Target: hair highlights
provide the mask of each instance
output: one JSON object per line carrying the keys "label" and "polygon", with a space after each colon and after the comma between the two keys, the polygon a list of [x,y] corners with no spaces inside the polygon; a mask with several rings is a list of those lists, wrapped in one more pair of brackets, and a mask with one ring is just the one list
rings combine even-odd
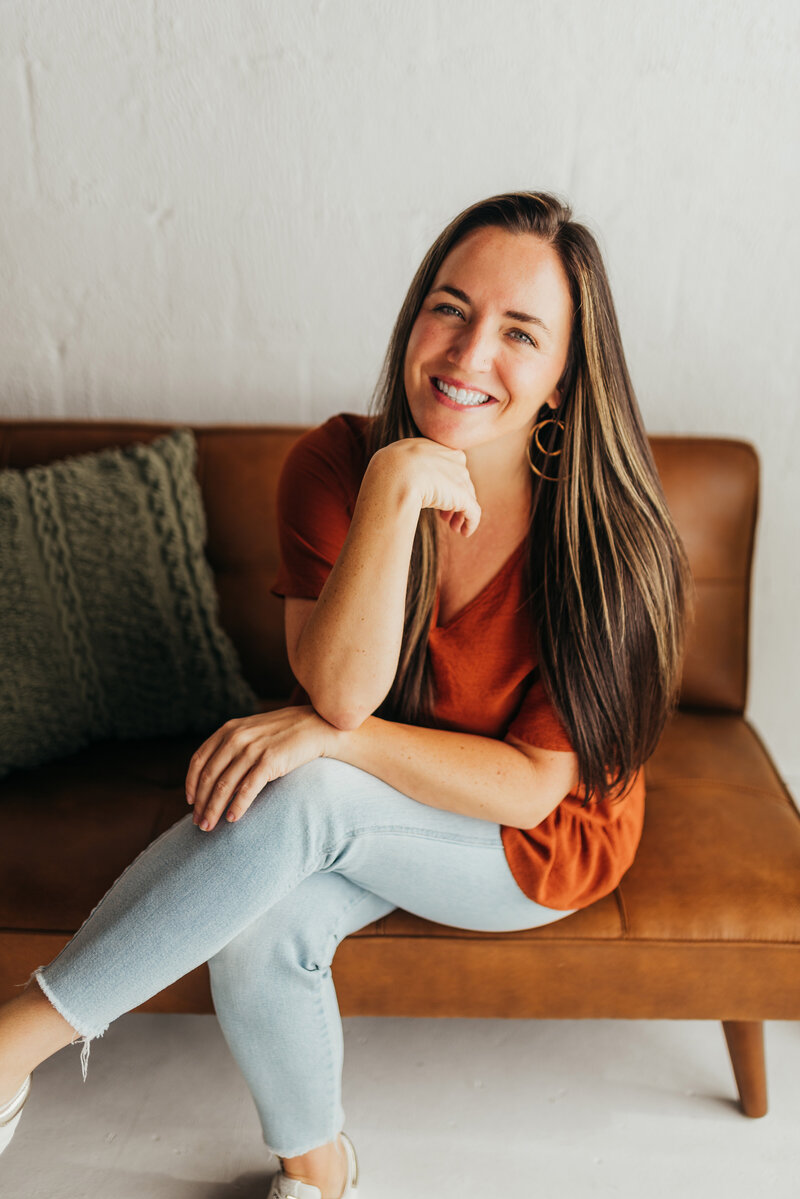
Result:
{"label": "hair highlights", "polygon": [[[523,192],[500,195],[470,206],[444,229],[420,264],[398,315],[371,404],[368,455],[398,439],[421,435],[410,413],[403,382],[405,354],[414,322],[446,256],[470,231],[497,226],[515,234],[532,234],[554,247],[568,277],[573,309],[573,324],[557,414],[563,433],[556,422],[539,438],[546,451],[560,446],[560,453],[540,458],[545,479],[534,473],[526,569],[528,599],[543,683],[576,748],[585,802],[621,793],[635,770],[649,757],[677,700],[691,595],[691,579],[685,551],[668,510],[627,368],[607,275],[597,243],[588,228],[572,220],[571,208],[551,194]],[[426,648],[437,588],[436,512],[422,510],[410,562],[403,640],[394,684],[378,713],[407,723],[430,722],[434,699]],[[555,415],[545,405],[537,418]]]}

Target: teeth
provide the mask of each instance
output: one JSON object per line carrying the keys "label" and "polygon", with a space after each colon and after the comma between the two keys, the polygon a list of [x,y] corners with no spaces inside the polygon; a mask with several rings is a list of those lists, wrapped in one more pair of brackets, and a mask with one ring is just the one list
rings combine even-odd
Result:
{"label": "teeth", "polygon": [[462,388],[458,389],[441,381],[437,378],[434,385],[444,394],[453,399],[458,403],[467,406],[477,406],[487,402],[491,398],[485,393],[468,390]]}

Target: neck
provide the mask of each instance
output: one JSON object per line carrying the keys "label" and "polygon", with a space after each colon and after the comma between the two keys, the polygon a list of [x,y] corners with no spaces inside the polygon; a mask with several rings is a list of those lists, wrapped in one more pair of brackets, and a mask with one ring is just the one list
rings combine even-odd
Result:
{"label": "neck", "polygon": [[532,490],[531,470],[527,457],[524,440],[520,442],[518,433],[515,438],[502,437],[466,450],[467,468],[473,481],[478,501],[483,511],[490,514],[515,513],[523,510],[529,512]]}

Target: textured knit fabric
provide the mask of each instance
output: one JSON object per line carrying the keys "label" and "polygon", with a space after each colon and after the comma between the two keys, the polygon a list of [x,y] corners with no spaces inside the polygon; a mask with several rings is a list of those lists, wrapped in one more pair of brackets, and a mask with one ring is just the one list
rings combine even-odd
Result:
{"label": "textured knit fabric", "polygon": [[[535,747],[570,752],[573,746],[544,689],[538,672],[534,637],[524,605],[523,575],[525,548],[523,540],[481,592],[446,624],[438,624],[438,592],[428,646],[436,693],[434,716],[437,727],[500,739],[512,736]],[[278,485],[278,511],[281,566],[271,589],[274,595],[317,599],[344,543],[367,462],[365,436],[368,417],[343,412],[301,436],[287,455]],[[620,800],[593,802],[583,808],[580,794],[569,794],[537,827],[527,830],[500,826],[508,863],[517,882],[528,897],[545,906],[560,909],[580,908],[611,892],[633,860],[641,835],[644,812],[644,775],[639,771]],[[292,701],[307,702],[308,698],[298,685]]]}
{"label": "textured knit fabric", "polygon": [[153,442],[72,457],[46,466],[0,471],[0,630],[0,775],[65,755],[101,738],[125,739],[192,732],[208,734],[229,718],[257,711],[258,699],[241,675],[234,647],[218,623],[216,591],[204,553],[205,517],[195,473],[196,443],[191,429],[175,431]]}

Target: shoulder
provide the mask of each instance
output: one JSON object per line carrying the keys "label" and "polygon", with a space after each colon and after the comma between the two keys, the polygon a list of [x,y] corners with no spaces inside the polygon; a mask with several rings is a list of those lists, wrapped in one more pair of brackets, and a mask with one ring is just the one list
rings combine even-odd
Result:
{"label": "shoulder", "polygon": [[272,591],[274,595],[310,598],[318,597],[346,538],[366,465],[365,417],[349,413],[341,413],[312,428],[305,429],[293,441],[282,463],[277,484],[276,506],[281,563]]}
{"label": "shoulder", "polygon": [[371,418],[362,414],[343,412],[330,417],[322,423],[306,430],[302,433],[295,444],[319,452],[343,451],[348,452],[366,452],[366,435]]}
{"label": "shoulder", "polygon": [[282,484],[301,483],[308,484],[315,480],[336,487],[347,494],[357,491],[367,465],[367,430],[371,418],[361,414],[344,412],[334,415],[319,425],[306,430],[298,436],[289,449],[282,467]]}
{"label": "shoulder", "polygon": [[340,413],[329,418],[321,424],[305,430],[292,445],[289,454],[295,461],[305,459],[366,469],[367,435],[370,418],[362,414]]}

